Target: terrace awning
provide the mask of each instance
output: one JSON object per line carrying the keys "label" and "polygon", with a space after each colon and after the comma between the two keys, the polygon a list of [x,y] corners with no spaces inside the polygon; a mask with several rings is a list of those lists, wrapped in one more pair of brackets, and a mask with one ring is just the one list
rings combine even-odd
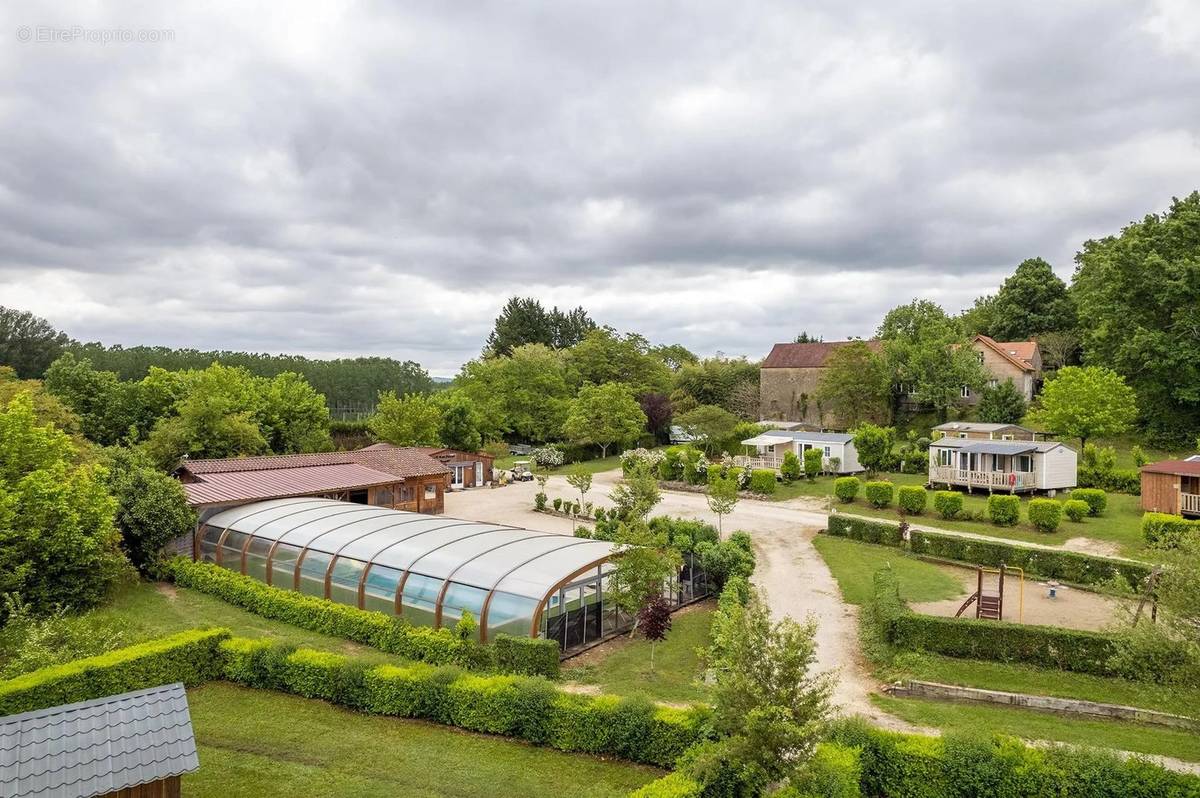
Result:
{"label": "terrace awning", "polygon": [[761,434],[755,437],[741,441],[742,445],[753,446],[772,446],[781,443],[787,443],[793,439],[789,436],[774,436],[767,434]]}

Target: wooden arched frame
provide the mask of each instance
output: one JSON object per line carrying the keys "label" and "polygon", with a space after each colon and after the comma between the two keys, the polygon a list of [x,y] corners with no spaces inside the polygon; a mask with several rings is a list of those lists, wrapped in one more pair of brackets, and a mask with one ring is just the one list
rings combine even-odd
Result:
{"label": "wooden arched frame", "polygon": [[[311,548],[314,543],[329,534],[364,519],[360,518],[354,519],[334,526],[309,539],[303,547],[297,559],[295,572],[293,576],[293,589],[299,592],[300,588],[300,576],[302,565]],[[377,516],[387,509],[368,505],[362,505],[354,504],[355,510],[349,510],[330,516],[335,518],[369,512]],[[328,596],[327,589],[323,589],[323,598]],[[328,566],[325,573],[328,574]]]}
{"label": "wooden arched frame", "polygon": [[[274,540],[267,554],[266,573],[268,586],[273,584],[273,562],[276,551],[288,535],[309,524],[324,520],[361,509],[361,505],[351,505],[348,509],[340,510],[331,516],[324,516],[306,521],[286,531]],[[292,589],[295,589],[298,567],[293,570],[292,581]],[[304,547],[301,547],[301,554],[304,554]],[[293,546],[289,542],[285,545]],[[281,516],[285,518],[290,516]]]}
{"label": "wooden arched frame", "polygon": [[[539,553],[514,566],[499,576],[490,587],[482,607],[480,620],[481,642],[486,642],[489,617],[491,603],[500,584],[511,574],[543,557],[553,554],[578,545],[584,545],[596,541],[589,539],[574,540],[562,546]],[[533,636],[536,636],[537,627],[535,623]]]}
{"label": "wooden arched frame", "polygon": [[[405,585],[416,564],[429,555],[446,547],[456,543],[496,531],[503,531],[512,527],[493,527],[442,543],[424,552],[411,560],[403,570],[403,574],[398,583],[395,600],[395,614],[400,615],[402,611],[402,598]],[[434,628],[440,628],[440,593],[439,602],[435,603],[435,623]],[[479,522],[467,522],[473,524]]]}
{"label": "wooden arched frame", "polygon": [[[546,592],[539,603],[534,615],[531,630],[531,637],[537,636],[543,614],[549,598],[572,581],[593,568],[598,568],[606,562],[613,560],[617,555],[610,553],[589,563],[573,572],[556,583]],[[604,574],[599,574],[598,578],[602,578]]]}
{"label": "wooden arched frame", "polygon": [[[435,628],[441,628],[444,598],[455,575],[466,565],[486,555],[510,545],[534,539],[556,536],[556,533],[541,533],[510,540],[487,549],[461,563],[452,570],[444,580],[438,595],[435,607]],[[488,589],[485,596],[485,605],[493,591]],[[480,630],[481,642],[485,639],[481,624]]]}

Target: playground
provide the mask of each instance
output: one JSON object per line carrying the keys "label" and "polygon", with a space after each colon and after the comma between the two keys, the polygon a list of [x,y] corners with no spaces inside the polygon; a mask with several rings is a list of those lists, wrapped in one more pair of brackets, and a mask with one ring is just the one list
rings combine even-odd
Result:
{"label": "playground", "polygon": [[[960,581],[963,587],[963,594],[958,597],[932,601],[910,603],[910,609],[919,613],[949,617],[977,618],[1096,631],[1107,628],[1123,619],[1123,606],[1127,600],[1026,576],[1014,568],[1005,569],[1002,590],[1000,569],[980,569],[938,563],[938,569]],[[982,596],[978,595],[982,585]]]}

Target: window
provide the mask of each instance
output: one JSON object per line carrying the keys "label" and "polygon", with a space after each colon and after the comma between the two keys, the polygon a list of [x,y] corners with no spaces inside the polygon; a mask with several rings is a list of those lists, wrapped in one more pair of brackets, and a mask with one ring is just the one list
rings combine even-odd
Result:
{"label": "window", "polygon": [[977,360],[980,365],[984,364],[985,360],[985,356],[983,352],[979,351],[981,352],[977,352]]}
{"label": "window", "polygon": [[393,503],[393,492],[391,487],[384,486],[375,489],[375,500],[373,503],[377,506],[391,507]]}
{"label": "window", "polygon": [[1029,455],[1018,455],[1016,458],[1016,469],[1014,470],[1024,473],[1028,473],[1032,472],[1032,457]]}
{"label": "window", "polygon": [[997,388],[999,383],[998,379],[993,378],[989,379],[987,384],[989,388]]}
{"label": "window", "polygon": [[948,449],[938,449],[938,464],[941,466],[951,466],[953,463],[953,452]]}
{"label": "window", "polygon": [[1011,441],[1016,439],[1014,434],[1001,434],[1001,440],[1006,441]]}
{"label": "window", "polygon": [[368,492],[365,488],[361,490],[353,490],[348,493],[348,501],[353,503],[364,504],[364,505],[368,503]]}
{"label": "window", "polygon": [[957,437],[961,439],[965,439],[969,437],[967,432],[957,432]]}
{"label": "window", "polygon": [[969,386],[963,385],[960,391],[960,396],[963,398],[971,398],[971,390]]}
{"label": "window", "polygon": [[424,496],[427,500],[436,498],[437,494],[437,487],[436,483],[426,483],[424,486]]}
{"label": "window", "polygon": [[824,456],[825,458],[829,458],[831,455],[831,447],[829,446],[825,446],[823,450]]}
{"label": "window", "polygon": [[400,500],[403,503],[414,501],[415,497],[414,489],[412,486],[402,485],[399,490]]}

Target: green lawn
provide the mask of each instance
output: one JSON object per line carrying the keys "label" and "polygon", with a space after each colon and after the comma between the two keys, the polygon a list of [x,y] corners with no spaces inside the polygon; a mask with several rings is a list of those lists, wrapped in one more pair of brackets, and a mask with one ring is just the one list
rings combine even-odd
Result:
{"label": "green lawn", "polygon": [[913,679],[987,689],[1070,698],[1139,707],[1200,718],[1200,689],[1114,679],[1023,665],[953,658],[924,653],[906,652],[897,655],[889,665],[879,668],[877,674],[884,681]]}
{"label": "green lawn", "polygon": [[1188,761],[1200,761],[1200,736],[1193,731],[1126,722],[1069,718],[1054,714],[1016,708],[983,706],[907,698],[873,695],[870,700],[883,710],[911,723],[956,732],[977,732],[981,729],[1031,740],[1047,740],[1172,757]]}
{"label": "green lawn", "polygon": [[626,696],[642,696],[658,701],[684,703],[708,700],[707,688],[701,683],[703,665],[697,650],[708,645],[713,606],[706,604],[674,616],[671,630],[665,640],[654,647],[654,672],[650,671],[650,643],[641,638],[608,643],[612,649],[597,664],[572,667],[570,659],[564,664],[564,680],[599,686],[603,692]]}
{"label": "green lawn", "polygon": [[878,569],[889,565],[898,578],[901,597],[908,602],[934,601],[957,597],[965,594],[962,583],[935,565],[915,558],[896,548],[880,546],[820,534],[813,541],[837,581],[844,599],[850,604],[864,605],[873,595],[873,576]]}
{"label": "green lawn", "polygon": [[[581,461],[577,463],[566,463],[562,466],[546,469],[532,467],[535,475],[565,475],[570,473],[577,465],[581,465],[586,472],[594,474],[620,468],[620,455],[612,455],[607,457]],[[521,460],[530,461],[529,455],[516,455],[495,459],[494,468],[505,470],[512,469],[514,461]]]}
{"label": "green lawn", "polygon": [[369,663],[382,662],[402,662],[400,658],[339,638],[308,631],[288,624],[264,618],[233,606],[215,597],[196,591],[165,584],[140,582],[124,589],[107,605],[94,611],[97,617],[111,617],[127,624],[133,642],[162,636],[191,628],[214,626],[230,628],[235,635],[269,639],[324,650],[358,655]]}
{"label": "green lawn", "polygon": [[589,797],[621,796],[663,774],[652,768],[534,747],[521,742],[464,732],[427,723],[357,713],[317,701],[274,692],[248,689],[225,683],[212,683],[189,691],[189,704],[199,750],[200,771],[183,778],[183,794],[195,798],[206,796],[280,796],[351,795],[366,798],[504,797],[536,798],[566,795]]}

